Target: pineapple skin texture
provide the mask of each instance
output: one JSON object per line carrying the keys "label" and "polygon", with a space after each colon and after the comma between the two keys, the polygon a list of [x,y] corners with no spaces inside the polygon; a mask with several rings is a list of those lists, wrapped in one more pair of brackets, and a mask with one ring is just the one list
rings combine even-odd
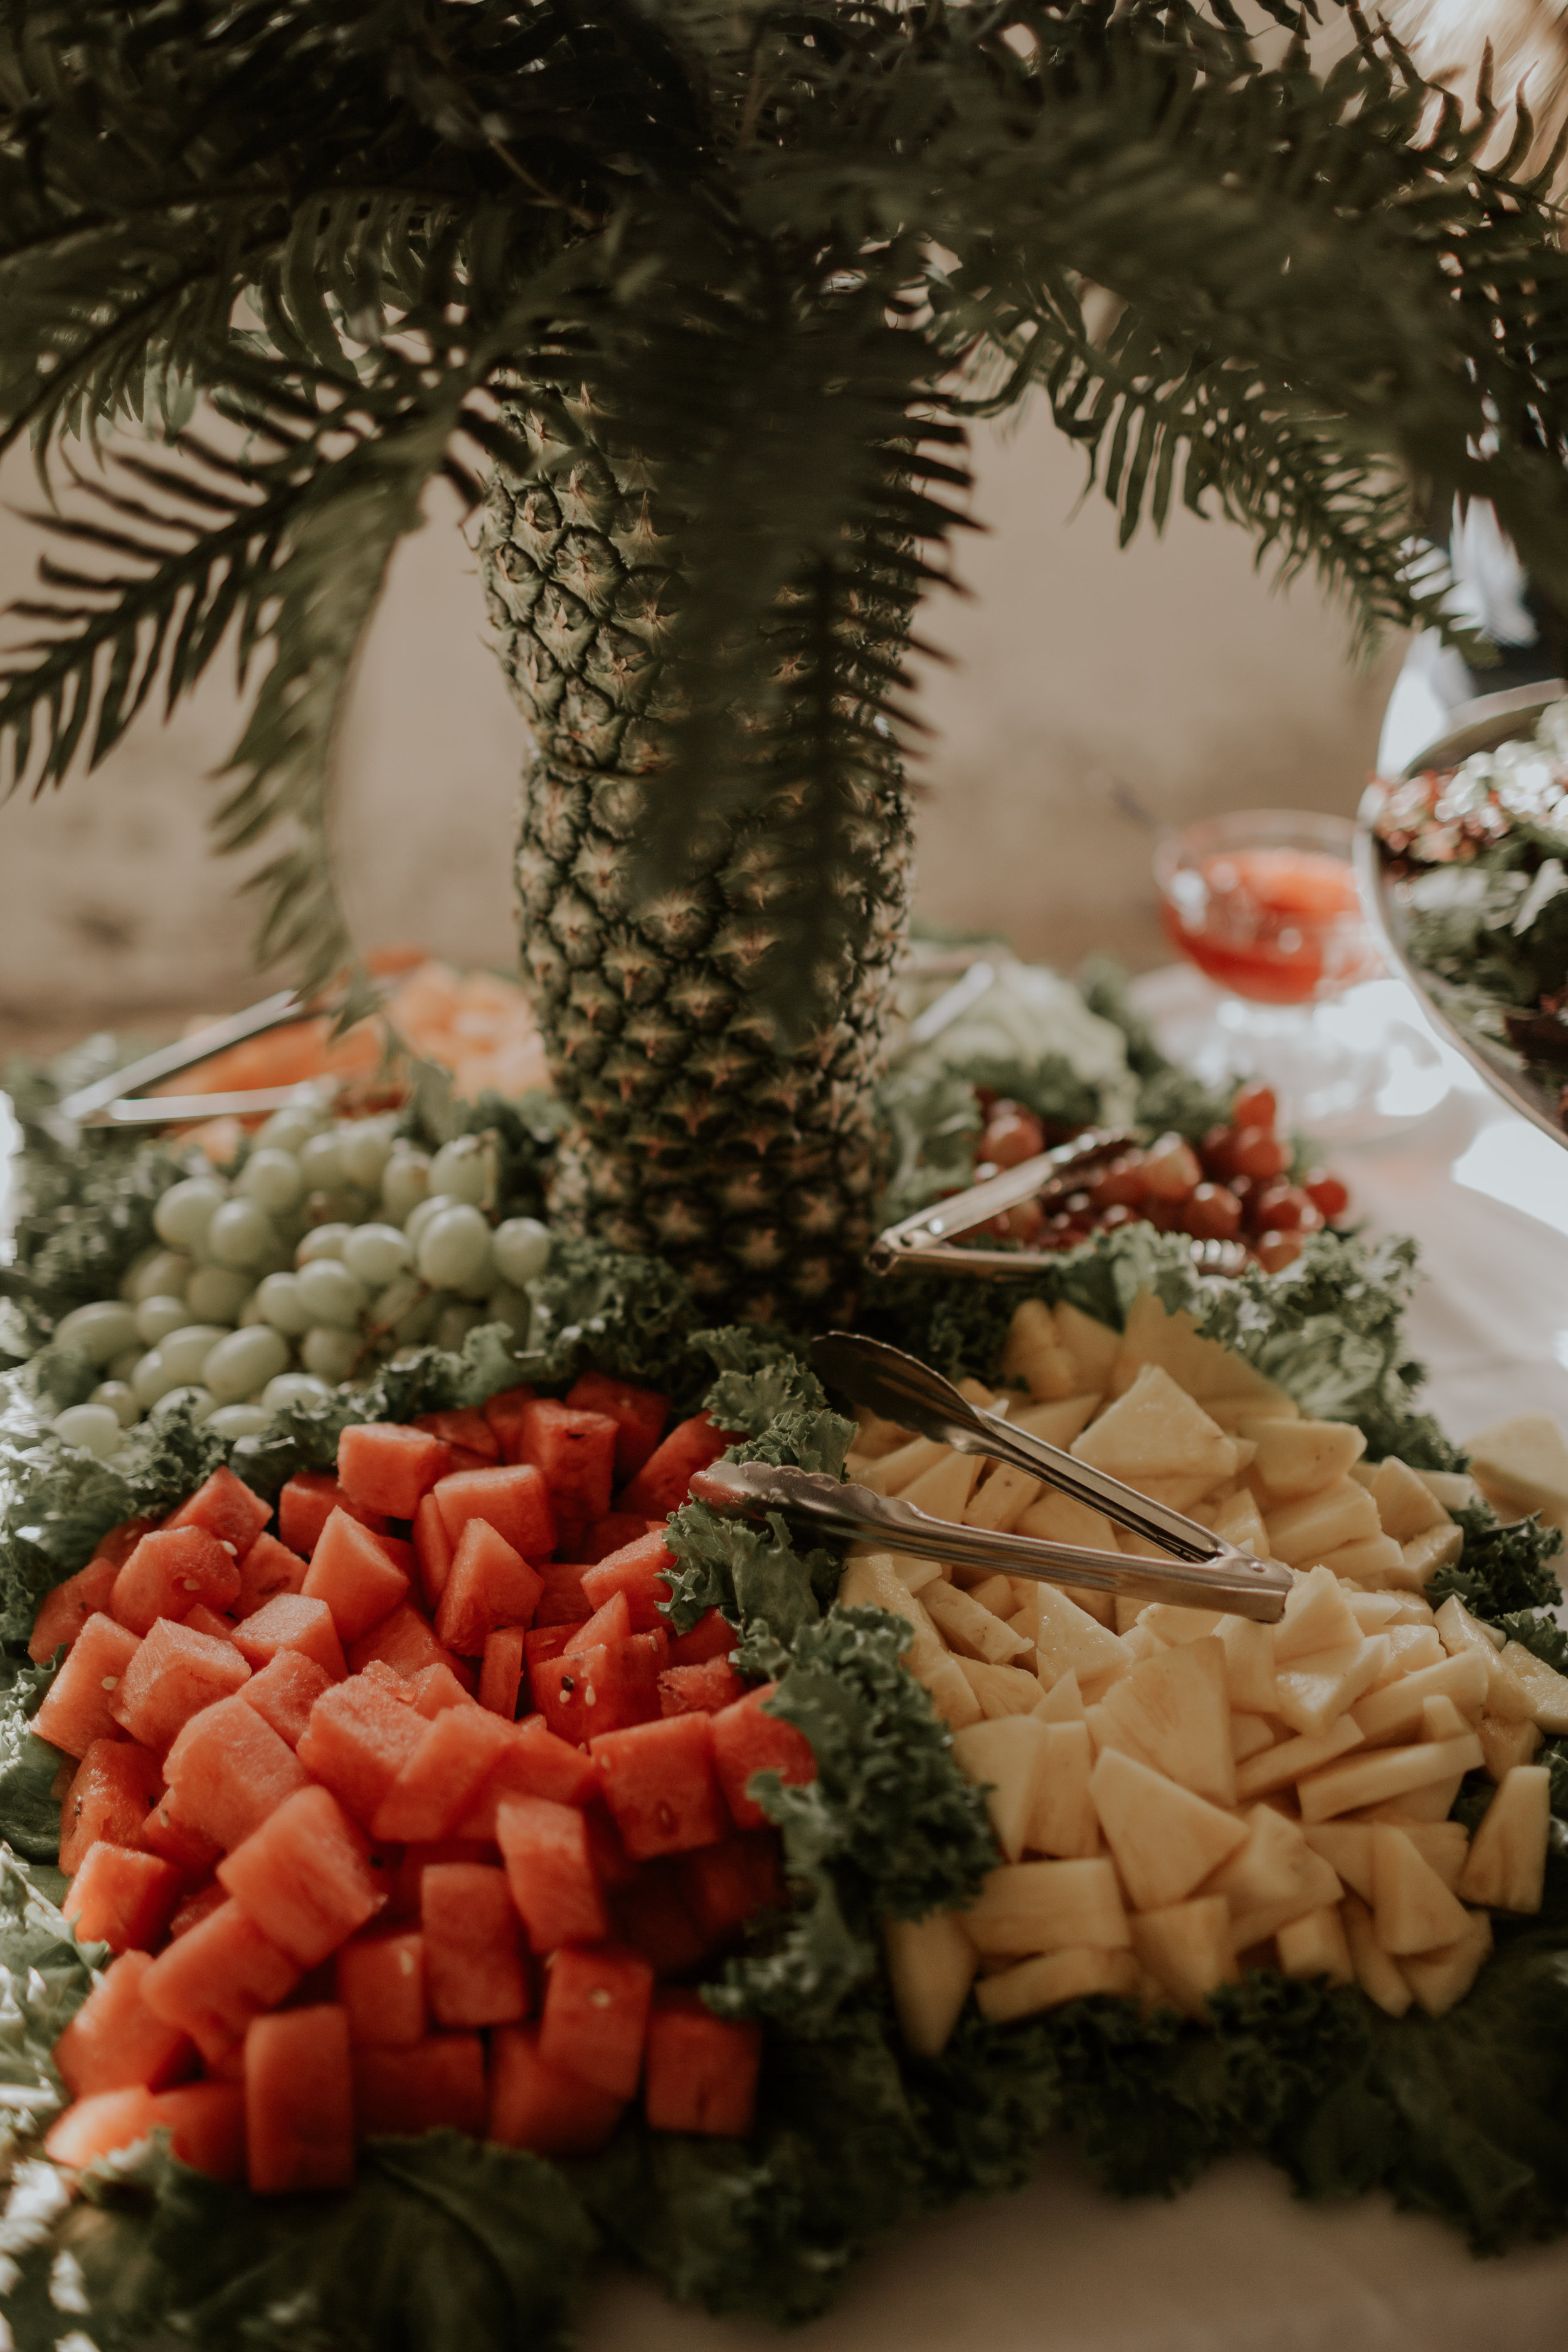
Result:
{"label": "pineapple skin texture", "polygon": [[825,1320],[851,1304],[881,1175],[872,1103],[895,968],[908,926],[912,837],[909,803],[897,760],[862,790],[863,865],[857,877],[820,877],[849,898],[847,940],[833,983],[834,1017],[794,1050],[780,1050],[772,1018],[745,982],[780,935],[768,909],[778,854],[764,811],[715,827],[712,853],[690,882],[634,908],[628,871],[646,795],[657,791],[671,709],[658,660],[679,584],[678,526],[631,465],[563,441],[546,414],[516,408],[508,416],[535,451],[556,457],[547,481],[523,482],[499,467],[489,483],[479,542],[482,578],[503,670],[534,738],[524,776],[516,867],[523,964],[556,1084],[573,1116],[560,1148],[551,1212],[563,1227],[671,1262],[706,1306],[742,1319]]}

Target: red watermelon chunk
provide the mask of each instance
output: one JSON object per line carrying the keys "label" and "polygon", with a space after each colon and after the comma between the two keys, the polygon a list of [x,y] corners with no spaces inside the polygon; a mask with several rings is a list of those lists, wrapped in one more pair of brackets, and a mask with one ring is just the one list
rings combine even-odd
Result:
{"label": "red watermelon chunk", "polygon": [[524,1407],[518,1423],[518,1458],[540,1467],[559,1517],[592,1523],[609,1512],[614,1479],[617,1436],[617,1423],[603,1412],[580,1410],[552,1399],[537,1399]]}
{"label": "red watermelon chunk", "polygon": [[632,1883],[616,1894],[612,1906],[619,1940],[641,1953],[660,1979],[683,1975],[700,1967],[710,1947],[683,1899],[673,1863],[653,1862],[640,1865]]}
{"label": "red watermelon chunk", "polygon": [[662,1633],[635,1633],[622,1641],[531,1666],[531,1685],[535,1702],[550,1728],[573,1744],[583,1745],[595,1734],[656,1719],[658,1712],[658,1678],[668,1660],[668,1642]]}
{"label": "red watermelon chunk", "polygon": [[687,1633],[673,1636],[670,1646],[669,1661],[672,1667],[700,1664],[714,1657],[726,1657],[732,1654],[740,1642],[740,1633],[716,1607],[706,1612]]}
{"label": "red watermelon chunk", "polygon": [[131,1949],[148,1950],[163,1934],[182,1892],[183,1874],[161,1857],[100,1840],[89,1847],[80,1862],[62,1905],[63,1915],[72,1922],[81,1943],[106,1942],[117,1954]]}
{"label": "red watermelon chunk", "polygon": [[423,1498],[413,1519],[412,1535],[421,1589],[426,1605],[432,1612],[437,1607],[450,1568],[455,1547],[448,1538],[438,1501],[433,1492]]}
{"label": "red watermelon chunk", "polygon": [[483,1462],[494,1463],[500,1459],[500,1442],[484,1411],[473,1407],[446,1409],[416,1417],[413,1427],[434,1435],[451,1448],[479,1455]]}
{"label": "red watermelon chunk", "polygon": [[516,1450],[516,1438],[523,1409],[534,1397],[536,1392],[532,1387],[526,1384],[495,1394],[487,1401],[482,1409],[484,1418],[494,1436],[502,1460],[514,1464],[520,1457]]}
{"label": "red watermelon chunk", "polygon": [[421,1887],[421,1924],[424,1939],[426,1991],[432,2016],[440,2026],[461,2028],[513,2023],[528,2014],[531,2005],[529,1985],[520,1947],[519,1922],[503,1870],[482,1864],[454,1863],[432,1865],[424,1871]]}
{"label": "red watermelon chunk", "polygon": [[382,1901],[371,1872],[368,1843],[327,1789],[309,1786],[291,1797],[218,1866],[218,1878],[246,1912],[301,1969],[316,1967],[376,1913]]}
{"label": "red watermelon chunk", "polygon": [[100,2094],[77,2101],[54,2121],[44,2141],[44,2154],[56,2164],[79,2171],[106,2156],[130,2148],[147,2137],[153,2126],[153,2098],[145,2089],[134,2087]]}
{"label": "red watermelon chunk", "polygon": [[172,2154],[181,2162],[221,2182],[239,2179],[246,2170],[246,2103],[243,2086],[237,2083],[201,2082],[157,2094],[152,2101],[152,2124],[168,2132]]}
{"label": "red watermelon chunk", "polygon": [[153,1523],[140,1520],[128,1523],[104,1538],[89,1564],[47,1594],[39,1607],[28,1645],[28,1654],[35,1664],[47,1663],[59,1646],[71,1647],[90,1615],[109,1612],[110,1596],[119,1571],[142,1535],[150,1531]]}
{"label": "red watermelon chunk", "polygon": [[357,2128],[361,2138],[382,2134],[416,2134],[447,2127],[478,2137],[485,2132],[487,2105],[483,2045],[477,2032],[434,2034],[411,2048],[356,2048],[352,2056]]}
{"label": "red watermelon chunk", "polygon": [[234,1631],[234,1620],[218,1614],[199,1602],[177,1622],[189,1630],[226,1643],[231,1643]]}
{"label": "red watermelon chunk", "polygon": [[429,1867],[452,1863],[495,1864],[494,1840],[481,1841],[466,1838],[450,1838],[439,1841],[411,1843],[401,1848],[390,1881],[388,1919],[405,1920],[417,1917],[421,1906],[423,1876]]}
{"label": "red watermelon chunk", "polygon": [[355,1820],[366,1825],[425,1734],[426,1719],[364,1674],[331,1688],[318,1700],[297,1752],[301,1764],[333,1792]]}
{"label": "red watermelon chunk", "polygon": [[539,2053],[547,2063],[564,2069],[617,2099],[630,2099],[637,2087],[653,1990],[653,1970],[646,1959],[626,1948],[605,1943],[590,1948],[576,1945],[558,1951],[548,1972],[541,2023]]}
{"label": "red watermelon chunk", "polygon": [[630,1611],[625,1591],[617,1589],[595,1612],[593,1616],[573,1630],[561,1654],[566,1656],[579,1654],[605,1643],[617,1643],[629,1638],[632,1629]]}
{"label": "red watermelon chunk", "polygon": [[296,1748],[306,1728],[316,1700],[331,1685],[331,1679],[321,1666],[296,1649],[281,1649],[245,1685],[242,1695],[247,1702],[290,1748]]}
{"label": "red watermelon chunk", "polygon": [[447,1648],[465,1657],[481,1656],[488,1634],[500,1625],[528,1625],[542,1591],[542,1580],[523,1556],[489,1523],[475,1517],[464,1526],[440,1601],[436,1620],[436,1635]]}
{"label": "red watermelon chunk", "polygon": [[167,1785],[184,1819],[229,1850],[243,1843],[278,1806],[307,1782],[308,1771],[287,1744],[240,1694],[205,1709],[181,1730],[164,1763]]}
{"label": "red watermelon chunk", "polygon": [[114,1718],[137,1740],[160,1754],[167,1749],[186,1723],[208,1706],[237,1693],[250,1677],[250,1665],[230,1640],[214,1637],[163,1617],[154,1623],[128,1664],[113,1701]]}
{"label": "red watermelon chunk", "polygon": [[82,1759],[96,1739],[113,1738],[118,1728],[112,1710],[124,1675],[138,1647],[137,1635],[105,1614],[94,1613],[87,1621],[30,1724],[33,1734],[69,1755]]}
{"label": "red watermelon chunk", "polygon": [[567,1406],[608,1416],[616,1425],[615,1473],[616,1485],[624,1485],[640,1471],[657,1448],[668,1417],[668,1400],[656,1391],[592,1370],[580,1376],[566,1395]]}
{"label": "red watermelon chunk", "polygon": [[351,1645],[382,1621],[407,1593],[409,1579],[393,1560],[380,1539],[343,1510],[334,1510],[325,1524],[312,1557],[301,1591],[328,1604],[342,1642]]}
{"label": "red watermelon chunk", "polygon": [[660,1531],[647,1534],[585,1570],[582,1580],[584,1594],[595,1610],[600,1608],[616,1592],[624,1593],[629,1605],[632,1631],[669,1630],[663,1609],[671,1598],[668,1580],[678,1565]]}
{"label": "red watermelon chunk", "polygon": [[542,2057],[538,2026],[500,2028],[492,2036],[489,2101],[486,2137],[499,2145],[527,2149],[542,2157],[553,2158],[595,2154],[610,2140],[626,2103]]}
{"label": "red watermelon chunk", "polygon": [[538,1669],[561,1657],[576,1624],[586,1620],[581,1617],[574,1621],[545,1624],[538,1622],[524,1632],[524,1650],[525,1666],[531,1687]]}
{"label": "red watermelon chunk", "polygon": [[117,1621],[139,1635],[146,1634],[160,1616],[179,1620],[199,1601],[216,1610],[226,1609],[237,1596],[240,1580],[236,1557],[224,1542],[200,1526],[157,1528],[142,1538],[116,1577],[110,1598],[110,1612]]}
{"label": "red watermelon chunk", "polygon": [[708,1948],[730,1944],[760,1912],[780,1910],[788,1902],[777,1833],[770,1830],[742,1833],[685,1856],[678,1867],[681,1896]]}
{"label": "red watermelon chunk", "polygon": [[543,1587],[533,1618],[534,1628],[555,1626],[569,1627],[584,1622],[595,1612],[583,1590],[582,1579],[585,1570],[584,1563],[543,1562],[539,1567]]}
{"label": "red watermelon chunk", "polygon": [[498,1627],[486,1637],[478,1693],[479,1704],[510,1724],[516,1716],[524,1667],[524,1630],[521,1627]]}
{"label": "red watermelon chunk", "polygon": [[420,1718],[423,1737],[380,1802],[371,1822],[372,1833],[380,1841],[428,1842],[450,1835],[511,1739],[509,1727],[479,1706],[466,1705],[444,1709],[430,1719]]}
{"label": "red watermelon chunk", "polygon": [[337,1457],[337,1482],[352,1500],[390,1518],[413,1520],[422,1497],[450,1467],[447,1447],[427,1429],[399,1423],[349,1425],[340,1435]]}
{"label": "red watermelon chunk", "polygon": [[776,1771],[786,1784],[807,1784],[816,1778],[816,1759],[809,1742],[797,1728],[767,1711],[765,1703],[778,1686],[771,1683],[757,1686],[743,1698],[711,1718],[714,1761],[728,1806],[738,1828],[762,1828],[768,1819],[760,1804],[747,1791],[750,1780],[757,1771]]}
{"label": "red watermelon chunk", "polygon": [[565,1805],[532,1796],[507,1796],[498,1808],[497,1834],[513,1901],[533,1951],[543,1953],[573,1941],[597,1942],[608,1933],[608,1916],[590,1851],[588,1831],[582,1813]]}
{"label": "red watermelon chunk", "polygon": [[658,1678],[661,1713],[665,1717],[691,1712],[716,1713],[745,1696],[747,1687],[726,1656],[715,1656],[699,1664],[668,1667]]}
{"label": "red watermelon chunk", "polygon": [[473,1704],[472,1696],[463,1681],[468,1671],[462,1662],[444,1656],[442,1660],[421,1669],[411,1680],[412,1704],[415,1711],[428,1720],[449,1708]]}
{"label": "red watermelon chunk", "polygon": [[321,1669],[331,1681],[342,1681],[349,1671],[331,1612],[325,1600],[300,1591],[278,1593],[235,1630],[234,1643],[240,1655],[256,1670],[268,1665],[281,1650],[296,1651]]}
{"label": "red watermelon chunk", "polygon": [[130,1847],[141,1847],[141,1826],[163,1783],[157,1759],[132,1740],[94,1740],[82,1759],[61,1804],[59,1867],[68,1876],[75,1872],[90,1845],[101,1840]]}
{"label": "red watermelon chunk", "polygon": [[240,1588],[231,1613],[238,1620],[247,1620],[278,1594],[301,1591],[309,1566],[306,1559],[265,1531],[240,1560]]}
{"label": "red watermelon chunk", "polygon": [[459,1834],[496,1842],[499,1806],[508,1796],[542,1796],[554,1802],[582,1808],[596,1794],[597,1778],[592,1760],[579,1748],[558,1738],[546,1728],[542,1717],[535,1716],[509,1727],[508,1743],[457,1826]]}
{"label": "red watermelon chunk", "polygon": [[142,1998],[143,1980],[153,1961],[144,1950],[128,1950],[113,1961],[58,2039],[51,2056],[74,2099],[131,2087],[157,2091],[195,2071],[197,2053],[186,2034],[154,2013]]}
{"label": "red watermelon chunk", "polygon": [[340,2005],[324,2003],[257,2018],[247,2030],[245,2051],[245,2094],[248,2180],[257,2195],[348,2189],[353,2180],[354,2105],[347,2018]]}
{"label": "red watermelon chunk", "polygon": [[718,1459],[731,1445],[743,1442],[736,1434],[718,1429],[705,1412],[682,1423],[670,1432],[617,1497],[617,1508],[628,1512],[638,1512],[652,1519],[666,1518],[686,1500],[690,1477]]}
{"label": "red watermelon chunk", "polygon": [[420,2042],[427,2031],[423,1936],[415,1928],[358,1934],[338,1950],[335,1964],[336,1994],[348,2017],[351,2045],[361,2047],[411,2047]]}
{"label": "red watermelon chunk", "polygon": [[756,2021],[722,2020],[714,2016],[696,1991],[667,1990],[656,1995],[647,2026],[644,2099],[647,2120],[651,2129],[741,2138],[752,2128],[762,2052],[762,2029]]}
{"label": "red watermelon chunk", "polygon": [[348,1658],[350,1671],[362,1672],[374,1661],[379,1661],[410,1682],[430,1666],[443,1664],[451,1667],[457,1664],[455,1655],[439,1643],[428,1621],[411,1600],[401,1601],[380,1622],[351,1647]]}
{"label": "red watermelon chunk", "polygon": [[584,1565],[594,1565],[651,1532],[665,1533],[666,1521],[651,1520],[640,1514],[612,1511],[590,1525],[584,1537],[583,1559]]}
{"label": "red watermelon chunk", "polygon": [[705,1714],[689,1714],[636,1726],[595,1738],[589,1747],[600,1774],[604,1797],[629,1855],[637,1860],[682,1852],[712,1843],[724,1835],[729,1823],[713,1765],[712,1718]]}
{"label": "red watermelon chunk", "polygon": [[283,2001],[299,1983],[302,1971],[248,1916],[237,1903],[229,1900],[158,1956],[142,1979],[142,1994],[149,2009],[192,2037],[208,2064],[226,2054],[254,2017]]}
{"label": "red watermelon chunk", "polygon": [[211,1869],[222,1853],[223,1848],[181,1811],[172,1794],[165,1790],[145,1816],[135,1842],[145,1851],[151,1852],[174,1864],[187,1879],[196,1878]]}
{"label": "red watermelon chunk", "polygon": [[170,1920],[168,1936],[174,1940],[189,1932],[219,1909],[227,1899],[226,1891],[216,1878],[184,1895]]}
{"label": "red watermelon chunk", "polygon": [[469,1522],[477,1518],[492,1527],[524,1560],[546,1558],[556,1549],[555,1517],[543,1476],[534,1465],[521,1465],[462,1471],[440,1481],[434,1492],[447,1540],[456,1548]]}
{"label": "red watermelon chunk", "polygon": [[192,1496],[163,1522],[166,1528],[195,1528],[203,1529],[231,1549],[236,1560],[244,1557],[272,1517],[270,1507],[226,1465],[219,1465]]}
{"label": "red watermelon chunk", "polygon": [[342,1509],[375,1533],[384,1532],[385,1521],[382,1514],[352,1501],[332,1475],[323,1473],[298,1473],[284,1485],[279,1498],[279,1531],[285,1547],[309,1559],[333,1509]]}

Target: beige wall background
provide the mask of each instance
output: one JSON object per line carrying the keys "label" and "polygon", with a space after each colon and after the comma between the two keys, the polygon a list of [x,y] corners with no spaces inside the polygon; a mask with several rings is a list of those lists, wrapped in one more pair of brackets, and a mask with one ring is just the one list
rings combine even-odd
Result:
{"label": "beige wall background", "polygon": [[[1247,804],[1352,811],[1371,762],[1398,647],[1369,672],[1351,667],[1345,623],[1308,582],[1272,594],[1243,532],[1179,514],[1164,537],[1117,550],[1113,514],[1096,492],[1080,503],[1081,459],[1039,411],[1008,432],[977,439],[974,516],[985,527],[959,548],[969,598],[941,597],[921,618],[951,664],[921,667],[918,703],[935,736],[919,767],[920,906],[939,922],[1002,927],[1025,952],[1068,965],[1101,944],[1142,967],[1165,960],[1148,873],[1152,837],[1125,808],[1131,798],[1159,825]],[[101,769],[39,802],[0,805],[0,1049],[50,1047],[105,1021],[153,1033],[198,1010],[231,1010],[258,994],[242,869],[209,855],[204,831],[215,770],[239,730],[231,679],[215,673],[165,728],[148,713]],[[350,910],[360,942],[417,941],[453,960],[510,967],[514,957],[509,852],[524,732],[488,650],[477,569],[449,506],[435,500],[429,523],[403,548],[362,660],[343,742],[335,840]],[[39,540],[15,510],[37,502],[24,459],[0,471],[0,602],[28,592]]]}

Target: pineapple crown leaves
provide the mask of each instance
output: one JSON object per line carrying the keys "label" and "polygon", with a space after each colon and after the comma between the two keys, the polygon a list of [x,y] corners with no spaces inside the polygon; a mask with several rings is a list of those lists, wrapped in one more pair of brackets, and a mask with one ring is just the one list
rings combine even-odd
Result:
{"label": "pineapple crown leaves", "polygon": [[[0,736],[12,782],[45,785],[101,758],[158,686],[172,699],[232,644],[253,698],[216,823],[226,845],[282,839],[262,883],[267,947],[319,979],[342,946],[325,845],[327,792],[347,679],[394,551],[441,477],[474,500],[488,465],[526,479],[584,439],[629,457],[677,521],[679,597],[659,661],[672,757],[650,792],[641,882],[667,882],[726,824],[762,839],[752,884],[775,946],[755,977],[795,1024],[833,1001],[840,947],[879,857],[879,798],[918,731],[901,667],[915,606],[942,580],[965,509],[964,425],[1042,393],[1131,532],[1184,503],[1245,522],[1286,577],[1311,564],[1370,635],[1384,623],[1443,618],[1443,583],[1410,562],[1421,492],[1489,497],[1544,585],[1568,591],[1565,371],[1568,279],[1543,168],[1519,178],[1536,134],[1521,110],[1509,153],[1482,163],[1500,127],[1485,89],[1469,119],[1346,4],[1346,54],[1323,75],[1310,70],[1293,7],[1270,0],[1272,52],[1223,0],[1003,0],[999,6],[763,0],[0,0],[0,447],[29,436],[54,502],[42,518],[58,542],[0,680]],[[62,468],[65,446],[130,420],[149,447]],[[555,419],[559,441],[530,455],[510,402]]]}

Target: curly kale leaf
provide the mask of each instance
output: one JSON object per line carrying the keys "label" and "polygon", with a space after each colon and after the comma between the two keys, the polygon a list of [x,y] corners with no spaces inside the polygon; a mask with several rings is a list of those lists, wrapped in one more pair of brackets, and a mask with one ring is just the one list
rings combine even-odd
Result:
{"label": "curly kale leaf", "polygon": [[1495,1622],[1518,1612],[1553,1608],[1560,1598],[1558,1577],[1551,1563],[1562,1542],[1558,1532],[1533,1517],[1506,1525],[1490,1505],[1479,1500],[1451,1513],[1465,1534],[1459,1560],[1436,1571],[1425,1595],[1436,1606],[1455,1592],[1471,1613]]}
{"label": "curly kale leaf", "polygon": [[557,1238],[545,1273],[529,1286],[535,1307],[531,1363],[523,1376],[547,1384],[563,1383],[589,1366],[670,1391],[677,1412],[690,1411],[705,1373],[701,1360],[690,1342],[699,1319],[689,1288],[663,1260],[629,1255],[591,1239]]}
{"label": "curly kale leaf", "polygon": [[884,1081],[878,1094],[878,1111],[888,1133],[889,1174],[876,1213],[880,1225],[901,1221],[944,1194],[966,1188],[973,1180],[975,1147],[984,1122],[975,1088],[966,1076],[948,1068],[931,1073],[896,1072]]}
{"label": "curly kale leaf", "polygon": [[59,1846],[60,1804],[52,1791],[63,1759],[58,1750],[34,1735],[29,1727],[55,1678],[59,1659],[37,1666],[11,1655],[0,1657],[0,1836],[29,1861],[46,1865],[55,1861]]}
{"label": "curly kale leaf", "polygon": [[29,2116],[38,2121],[62,2103],[66,2093],[51,2059],[55,2043],[93,1985],[93,1971],[110,1957],[106,1945],[80,1945],[56,1905],[55,1895],[64,1888],[57,1872],[24,1862],[0,1843],[0,2083],[16,2095],[6,2103],[14,2119]]}

